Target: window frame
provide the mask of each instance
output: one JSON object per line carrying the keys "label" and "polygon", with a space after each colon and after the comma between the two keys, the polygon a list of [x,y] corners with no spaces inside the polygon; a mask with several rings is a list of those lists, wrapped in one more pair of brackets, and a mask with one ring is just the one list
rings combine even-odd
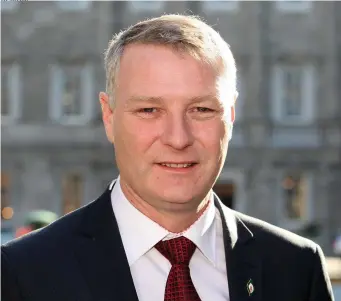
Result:
{"label": "window frame", "polygon": [[[21,116],[22,110],[21,106],[22,104],[22,82],[21,80],[22,76],[21,72],[21,68],[19,64],[14,62],[7,64],[2,62],[2,69],[6,65],[8,65],[8,74],[7,78],[10,80],[5,84],[7,85],[6,89],[8,89],[8,96],[10,100],[8,104],[9,110],[9,114],[3,116],[1,111],[1,125],[7,125],[15,123]],[[4,89],[4,87],[1,88]]]}
{"label": "window frame", "polygon": [[80,85],[81,89],[81,114],[67,115],[63,113],[63,105],[61,101],[64,90],[63,84],[63,80],[65,77],[65,70],[62,68],[67,64],[56,64],[50,65],[50,96],[49,115],[52,120],[58,123],[71,126],[74,125],[83,125],[88,123],[92,119],[93,115],[94,84],[93,81],[93,67],[90,62],[80,63],[81,64],[76,63],[73,65],[79,66],[80,77],[81,81]]}
{"label": "window frame", "polygon": [[[301,229],[306,225],[313,221],[315,215],[314,208],[314,183],[315,181],[313,173],[309,171],[299,171],[288,169],[279,172],[277,181],[278,185],[277,194],[277,200],[279,200],[277,203],[277,215],[279,222],[279,226],[289,230],[290,231],[297,231]],[[302,219],[295,220],[290,218],[285,214],[286,210],[286,201],[282,184],[284,177],[291,174],[299,174],[306,183],[307,187],[305,204],[305,208],[306,216]]]}
{"label": "window frame", "polygon": [[[62,187],[61,192],[62,192],[61,199],[62,197],[61,203],[61,207],[62,215],[64,215],[76,210],[82,206],[85,193],[85,187],[86,183],[85,181],[85,177],[83,173],[76,170],[74,171],[65,171],[62,175],[61,183]],[[78,198],[75,203],[76,205],[75,209],[70,210],[66,210],[67,208],[68,203],[67,199],[72,197],[74,196],[69,196],[67,195],[73,188],[70,186],[71,184],[70,178],[75,175],[79,177],[80,181],[80,185],[79,189],[81,189],[77,192],[79,199]],[[74,202],[72,202],[73,206]]]}
{"label": "window frame", "polygon": [[[273,67],[272,83],[271,87],[272,91],[271,93],[272,117],[275,122],[284,125],[309,125],[315,120],[316,100],[316,81],[314,68],[312,64],[303,64],[299,65],[289,64],[278,64]],[[303,74],[301,90],[301,101],[302,105],[301,114],[298,116],[287,116],[285,112],[285,88],[284,77],[286,73],[298,68],[302,68]]]}
{"label": "window frame", "polygon": [[216,183],[218,184],[231,183],[233,184],[235,189],[234,194],[234,210],[245,213],[246,212],[247,212],[248,207],[246,191],[246,180],[244,171],[241,170],[237,168],[229,168],[227,171],[224,167]]}

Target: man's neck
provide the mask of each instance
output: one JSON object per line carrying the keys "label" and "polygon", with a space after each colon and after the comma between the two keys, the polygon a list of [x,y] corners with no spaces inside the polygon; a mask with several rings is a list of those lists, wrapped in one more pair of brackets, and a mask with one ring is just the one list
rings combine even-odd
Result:
{"label": "man's neck", "polygon": [[206,197],[200,204],[198,207],[191,210],[161,210],[158,208],[156,208],[147,202],[143,200],[134,194],[124,183],[121,187],[123,193],[129,202],[138,210],[143,214],[158,224],[162,227],[170,232],[175,233],[182,233],[194,224],[201,216],[205,211],[209,204],[209,193]]}
{"label": "man's neck", "polygon": [[196,212],[185,213],[179,212],[159,212],[161,211],[154,212],[151,210],[144,212],[137,207],[137,209],[141,211],[144,214],[162,227],[170,232],[175,233],[180,233],[184,232],[194,224],[202,215],[205,211],[208,206],[209,202],[207,200],[200,210]]}

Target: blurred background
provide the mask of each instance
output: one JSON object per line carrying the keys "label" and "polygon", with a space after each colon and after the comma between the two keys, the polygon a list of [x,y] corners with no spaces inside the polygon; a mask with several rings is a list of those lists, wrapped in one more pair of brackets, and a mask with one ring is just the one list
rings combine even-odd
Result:
{"label": "blurred background", "polygon": [[237,118],[226,164],[215,189],[225,204],[234,209],[259,218],[309,238],[320,244],[328,258],[329,269],[335,289],[341,290],[341,58],[341,2],[291,1],[252,2],[240,1],[57,1],[1,1],[1,222],[2,243],[30,231],[29,220],[37,210],[36,219],[43,219],[46,225],[55,219],[84,205],[96,198],[118,174],[111,145],[107,142],[101,120],[98,92],[105,89],[105,74],[103,64],[103,53],[111,36],[139,20],[165,13],[182,13],[199,15],[217,30],[229,43],[237,61],[239,98],[237,102]]}

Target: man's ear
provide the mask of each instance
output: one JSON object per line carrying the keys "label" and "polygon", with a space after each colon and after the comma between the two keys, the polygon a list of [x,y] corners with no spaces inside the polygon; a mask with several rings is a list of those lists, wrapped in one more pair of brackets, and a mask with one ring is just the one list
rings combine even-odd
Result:
{"label": "man's ear", "polygon": [[114,144],[114,124],[113,126],[114,113],[112,107],[111,109],[109,97],[105,92],[100,92],[99,95],[99,99],[101,107],[102,114],[102,118],[104,125],[106,133],[106,135],[109,141]]}
{"label": "man's ear", "polygon": [[230,107],[230,114],[229,127],[229,131],[228,136],[230,141],[232,138],[233,131],[233,127],[235,120],[235,111],[236,103],[238,96],[238,92],[236,91],[234,96],[234,100],[232,105]]}
{"label": "man's ear", "polygon": [[235,120],[235,105],[234,105],[230,107],[231,111],[231,118],[230,122],[233,124]]}
{"label": "man's ear", "polygon": [[233,124],[235,120],[235,112],[236,102],[239,94],[236,90],[234,97],[233,105],[231,107],[231,118],[230,122]]}

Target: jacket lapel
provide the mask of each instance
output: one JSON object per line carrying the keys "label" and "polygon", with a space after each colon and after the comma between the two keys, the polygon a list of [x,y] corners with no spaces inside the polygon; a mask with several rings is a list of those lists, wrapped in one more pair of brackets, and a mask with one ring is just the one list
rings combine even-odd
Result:
{"label": "jacket lapel", "polygon": [[230,301],[260,301],[262,298],[262,289],[261,276],[262,272],[261,259],[259,255],[259,251],[255,250],[254,234],[251,232],[234,211],[224,206],[215,194],[215,204],[219,211],[222,218],[223,233],[224,239],[226,261],[228,281],[229,287]]}
{"label": "jacket lapel", "polygon": [[125,300],[133,301],[138,299],[131,274],[116,220],[111,205],[111,189],[113,185],[103,193],[101,197],[86,207],[80,227],[80,232],[77,237],[75,252],[84,275],[94,300]]}

